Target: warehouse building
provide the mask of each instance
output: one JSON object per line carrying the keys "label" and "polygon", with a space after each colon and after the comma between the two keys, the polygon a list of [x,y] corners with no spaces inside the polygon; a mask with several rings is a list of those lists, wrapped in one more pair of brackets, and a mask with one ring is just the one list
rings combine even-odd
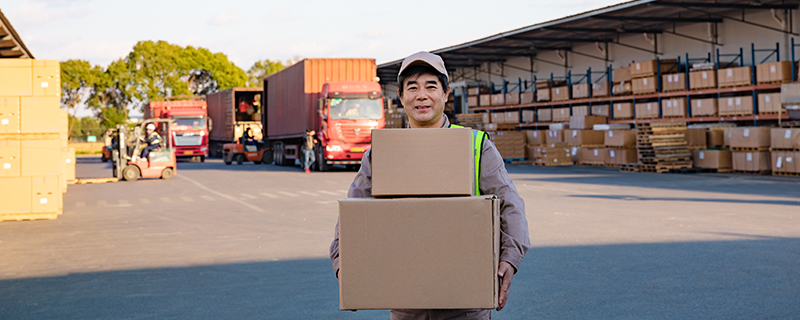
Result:
{"label": "warehouse building", "polygon": [[[491,131],[498,146],[508,138],[542,133],[549,136],[587,133],[569,132],[565,129],[593,129],[594,122],[605,125],[598,128],[637,128],[640,135],[624,145],[631,151],[627,161],[617,159],[610,162],[625,168],[628,162],[639,164],[634,170],[662,172],[691,166],[693,150],[672,150],[670,166],[653,160],[652,145],[635,145],[649,132],[685,131],[684,140],[663,142],[677,149],[677,145],[686,144],[691,148],[716,152],[715,148],[746,148],[727,145],[729,138],[742,130],[725,128],[748,126],[785,127],[790,117],[781,106],[781,99],[791,99],[796,87],[786,83],[796,82],[798,51],[800,35],[793,23],[800,1],[722,1],[636,0],[513,30],[433,51],[443,57],[453,84],[449,106],[458,122]],[[540,143],[562,142],[572,146],[570,161],[562,157],[561,164],[570,162],[610,164],[608,158],[618,153],[599,136],[589,143],[555,138]],[[386,97],[397,97],[396,75],[402,59],[377,66]],[[527,143],[513,142],[504,159],[541,158],[544,148],[534,149],[528,138]],[[754,150],[768,154],[769,144],[762,141]],[[595,154],[595,159],[582,159],[581,152]],[[757,171],[762,174],[765,169],[763,162]],[[691,128],[714,134],[704,135]],[[590,116],[606,117],[599,121]]]}
{"label": "warehouse building", "polygon": [[0,13],[0,59],[7,58],[24,58],[33,59],[33,56],[24,44],[19,36],[1,10]]}

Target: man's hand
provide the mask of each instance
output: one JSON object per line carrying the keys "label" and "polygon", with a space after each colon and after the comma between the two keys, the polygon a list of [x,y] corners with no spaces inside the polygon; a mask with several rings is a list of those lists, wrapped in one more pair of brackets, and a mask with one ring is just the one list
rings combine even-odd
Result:
{"label": "man's hand", "polygon": [[504,307],[507,301],[509,289],[513,279],[514,273],[514,267],[507,262],[501,261],[498,267],[498,275],[502,280],[500,288],[497,311],[501,311]]}

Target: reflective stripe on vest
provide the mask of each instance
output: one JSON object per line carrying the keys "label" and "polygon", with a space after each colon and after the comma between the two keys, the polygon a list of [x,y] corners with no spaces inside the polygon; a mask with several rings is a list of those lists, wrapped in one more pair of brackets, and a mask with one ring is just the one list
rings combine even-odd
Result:
{"label": "reflective stripe on vest", "polygon": [[[473,141],[474,166],[475,178],[476,195],[481,195],[480,188],[480,162],[482,150],[483,141],[486,137],[486,133],[480,130],[472,129]],[[464,128],[463,126],[455,125],[451,124],[449,128]]]}

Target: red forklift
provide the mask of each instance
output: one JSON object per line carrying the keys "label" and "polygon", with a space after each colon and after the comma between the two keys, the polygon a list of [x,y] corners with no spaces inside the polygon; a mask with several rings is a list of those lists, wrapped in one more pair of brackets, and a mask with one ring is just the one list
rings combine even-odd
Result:
{"label": "red forklift", "polygon": [[[118,124],[112,145],[112,163],[113,176],[128,181],[135,181],[140,178],[154,178],[169,179],[176,174],[176,157],[175,150],[172,145],[171,132],[172,119],[148,119],[139,124],[130,134],[128,126]],[[137,157],[144,148],[145,127],[149,124],[154,124],[157,132],[161,135],[163,145],[158,149],[150,152],[146,158]]]}
{"label": "red forklift", "polygon": [[223,145],[223,160],[226,165],[230,165],[235,161],[238,165],[242,165],[245,162],[252,162],[256,164],[271,164],[273,161],[273,150],[267,146],[263,142],[255,141],[249,127],[248,127],[240,139],[235,143],[228,143]]}

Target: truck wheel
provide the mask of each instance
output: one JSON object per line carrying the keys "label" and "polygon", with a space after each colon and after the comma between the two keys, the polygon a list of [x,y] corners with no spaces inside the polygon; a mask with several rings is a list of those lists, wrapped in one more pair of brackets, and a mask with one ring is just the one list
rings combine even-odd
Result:
{"label": "truck wheel", "polygon": [[161,179],[165,179],[164,180],[172,178],[174,175],[174,170],[171,168],[165,168],[162,172]]}
{"label": "truck wheel", "polygon": [[274,160],[275,164],[281,166],[285,166],[286,162],[283,156],[283,145],[281,144],[276,144],[274,151]]}
{"label": "truck wheel", "polygon": [[126,167],[123,170],[122,175],[123,180],[128,181],[137,181],[140,175],[140,171],[137,166],[131,165]]}
{"label": "truck wheel", "polygon": [[240,154],[238,155],[236,155],[236,159],[237,165],[242,165],[244,162],[244,155]]}
{"label": "truck wheel", "polygon": [[203,163],[205,162],[205,156],[200,156],[200,162]]}
{"label": "truck wheel", "polygon": [[274,158],[273,153],[269,151],[266,151],[262,153],[262,158],[261,163],[267,165],[265,164],[270,164],[273,162]]}
{"label": "truck wheel", "polygon": [[330,169],[324,157],[324,153],[321,147],[319,149],[318,147],[318,152],[315,163],[319,171],[322,172],[329,171]]}

